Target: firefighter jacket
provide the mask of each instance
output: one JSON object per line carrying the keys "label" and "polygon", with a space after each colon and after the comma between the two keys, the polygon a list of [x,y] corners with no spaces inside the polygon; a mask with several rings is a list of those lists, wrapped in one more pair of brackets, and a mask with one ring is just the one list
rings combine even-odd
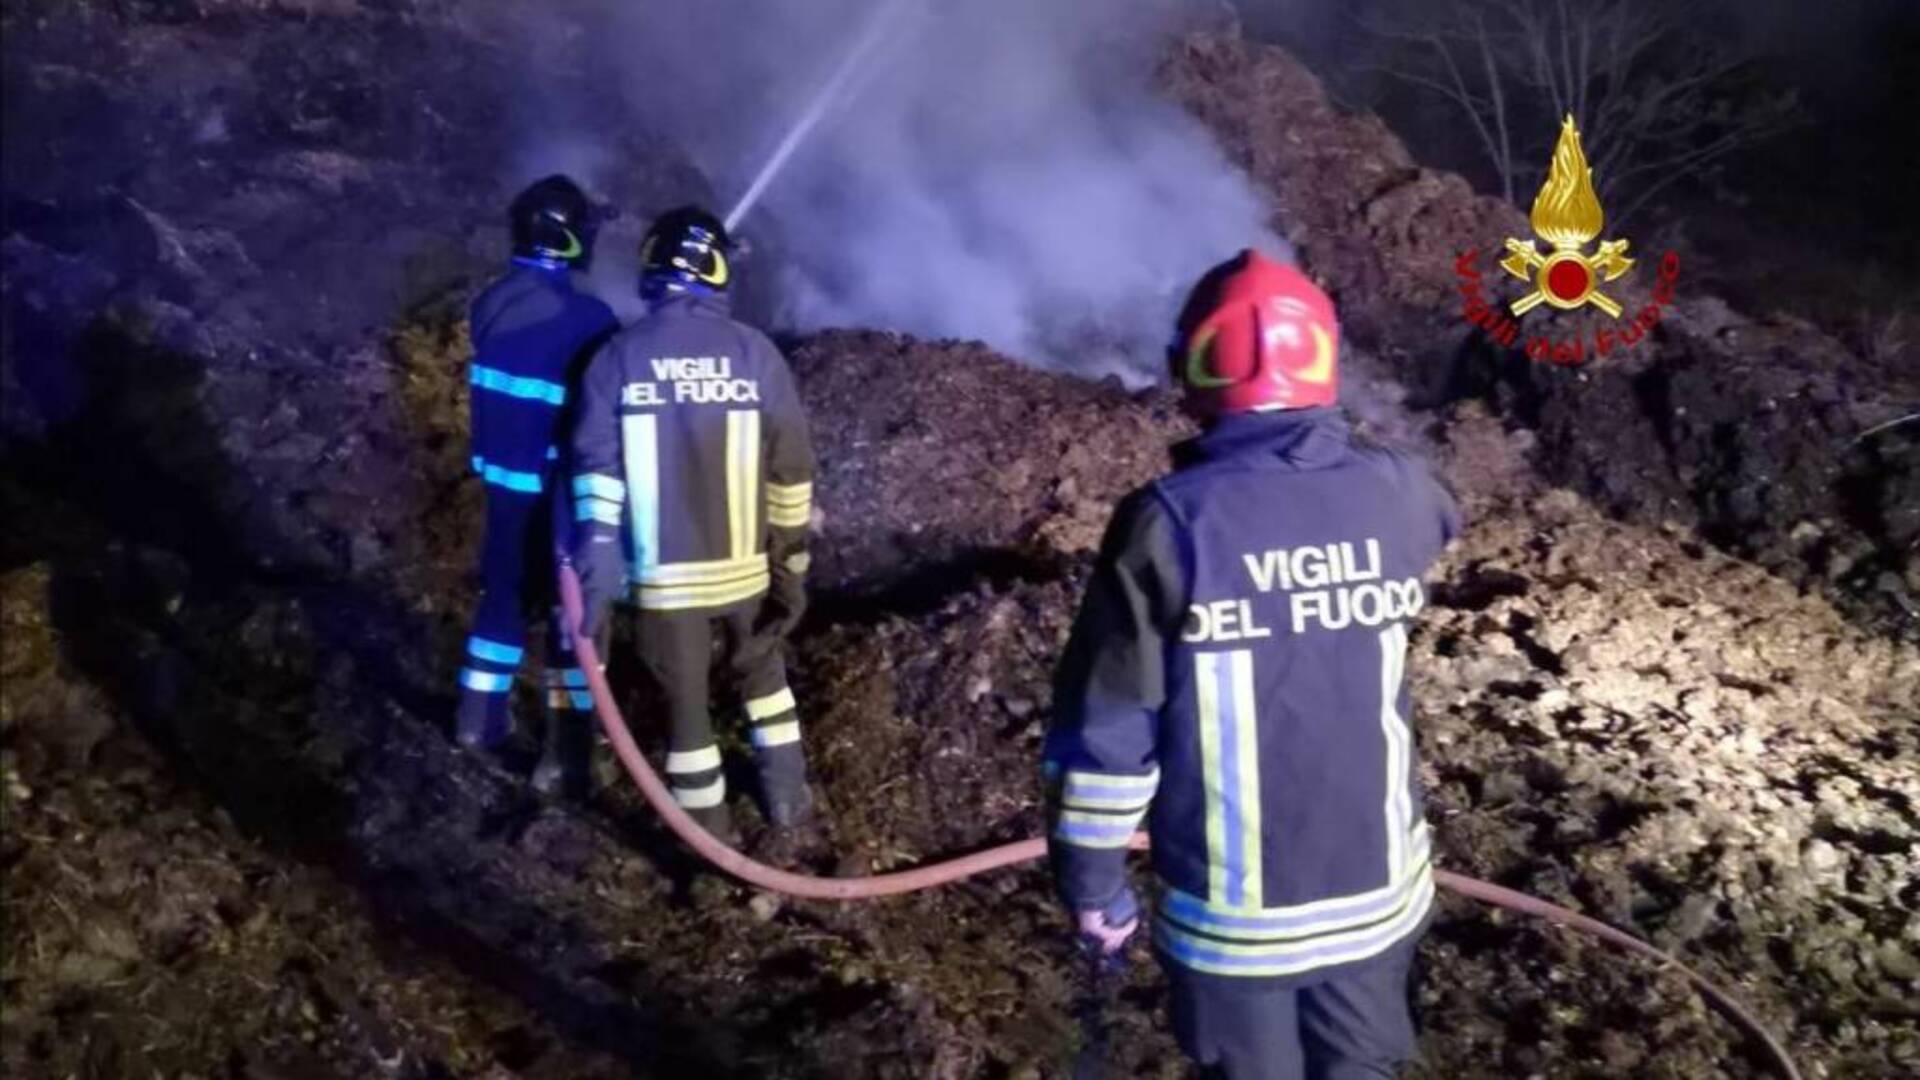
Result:
{"label": "firefighter jacket", "polygon": [[1217,975],[1272,977],[1303,983],[1384,952],[1422,927],[1433,896],[1429,838],[1415,776],[1404,669],[1408,624],[1425,603],[1421,576],[1460,525],[1453,500],[1421,464],[1385,449],[1355,443],[1336,409],[1231,415],[1176,451],[1177,471],[1127,497],[1115,514],[1056,678],[1056,719],[1047,741],[1050,847],[1063,895],[1076,908],[1102,907],[1124,887],[1124,844],[1143,819],[1152,835],[1152,864],[1164,886],[1153,924],[1156,948],[1184,968]]}
{"label": "firefighter jacket", "polygon": [[618,531],[636,604],[649,611],[703,610],[730,606],[765,594],[770,584],[769,549],[782,561],[781,572],[796,575],[805,571],[804,539],[811,515],[814,462],[805,416],[786,360],[763,334],[731,319],[722,296],[682,294],[669,297],[645,317],[618,334],[595,356],[584,377],[572,446],[577,535],[584,544]]}
{"label": "firefighter jacket", "polygon": [[557,458],[562,415],[573,380],[590,351],[617,328],[617,320],[607,304],[574,290],[567,272],[521,265],[482,292],[470,310],[471,337],[475,354],[470,368],[472,467],[490,487],[528,495],[543,494]]}

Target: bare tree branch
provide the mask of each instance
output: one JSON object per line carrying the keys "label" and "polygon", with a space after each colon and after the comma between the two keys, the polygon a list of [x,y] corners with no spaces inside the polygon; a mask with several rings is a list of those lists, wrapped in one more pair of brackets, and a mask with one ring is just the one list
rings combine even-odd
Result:
{"label": "bare tree branch", "polygon": [[1790,125],[1794,110],[1782,99],[1761,93],[1744,80],[1753,58],[1713,31],[1710,0],[1460,0],[1445,6],[1406,1],[1399,18],[1373,17],[1367,29],[1382,41],[1403,47],[1392,74],[1412,86],[1438,94],[1465,115],[1504,194],[1510,200],[1543,170],[1562,116],[1573,115],[1580,128],[1603,198],[1617,199],[1638,181],[1623,219],[1677,179]]}
{"label": "bare tree branch", "polygon": [[1489,39],[1480,15],[1476,11],[1475,19],[1482,56],[1500,144],[1494,162],[1503,179],[1504,196],[1510,203],[1514,198],[1512,149],[1505,98]]}

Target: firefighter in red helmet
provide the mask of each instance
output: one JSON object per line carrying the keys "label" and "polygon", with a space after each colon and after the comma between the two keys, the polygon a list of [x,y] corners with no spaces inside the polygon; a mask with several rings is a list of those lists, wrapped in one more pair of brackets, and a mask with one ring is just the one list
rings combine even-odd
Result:
{"label": "firefighter in red helmet", "polygon": [[1181,318],[1174,347],[1169,352],[1174,382],[1183,389],[1189,409],[1206,418],[1236,413],[1334,406],[1337,400],[1339,328],[1331,300],[1300,271],[1251,250],[1213,270],[1196,288]]}
{"label": "firefighter in red helmet", "polygon": [[1421,576],[1460,526],[1453,500],[1417,460],[1355,440],[1337,406],[1339,328],[1331,300],[1299,271],[1248,250],[1205,276],[1187,304],[1168,355],[1175,381],[1205,432],[1175,450],[1176,470],[1124,499],[1112,521],[1056,678],[1055,720],[1046,743],[1051,851],[1058,886],[1082,936],[1096,948],[1117,952],[1140,922],[1123,861],[1129,836],[1145,823],[1161,888],[1152,921],[1154,948],[1168,974],[1173,1025],[1183,1050],[1213,1074],[1236,1080],[1388,1077],[1415,1049],[1407,996],[1409,963],[1433,901],[1430,842],[1416,779],[1404,669],[1408,626],[1425,602]]}

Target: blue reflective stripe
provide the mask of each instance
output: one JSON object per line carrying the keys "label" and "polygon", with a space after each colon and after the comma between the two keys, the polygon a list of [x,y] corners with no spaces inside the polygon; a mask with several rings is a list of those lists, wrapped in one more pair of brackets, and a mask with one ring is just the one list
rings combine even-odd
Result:
{"label": "blue reflective stripe", "polygon": [[626,497],[626,484],[619,479],[602,474],[587,473],[576,475],[572,481],[572,492],[577,497],[589,496],[619,502]]}
{"label": "blue reflective stripe", "polygon": [[589,685],[583,670],[574,667],[558,674],[560,683],[568,687],[583,688]]}
{"label": "blue reflective stripe", "polygon": [[560,456],[557,446],[549,446],[546,453],[546,459],[549,461],[557,461]]}
{"label": "blue reflective stripe", "polygon": [[471,463],[473,471],[477,474],[483,474],[485,465],[484,460],[480,455],[476,455],[471,458]]}
{"label": "blue reflective stripe", "polygon": [[463,669],[460,676],[461,684],[469,689],[484,693],[494,693],[505,692],[511,688],[513,681],[513,675],[479,671],[474,669]]}
{"label": "blue reflective stripe", "polygon": [[593,707],[593,700],[590,691],[575,690],[567,692],[572,708],[578,711],[590,711]]}
{"label": "blue reflective stripe", "polygon": [[507,469],[475,458],[481,476],[486,483],[524,493],[537,494],[543,490],[544,484],[540,474]]}
{"label": "blue reflective stripe", "polygon": [[512,375],[494,368],[476,364],[471,367],[470,383],[477,387],[522,399],[540,401],[556,406],[563,405],[566,399],[566,388],[560,384],[541,379]]}
{"label": "blue reflective stripe", "polygon": [[467,648],[468,653],[479,660],[505,665],[518,665],[524,654],[524,648],[496,642],[476,636],[468,639]]}

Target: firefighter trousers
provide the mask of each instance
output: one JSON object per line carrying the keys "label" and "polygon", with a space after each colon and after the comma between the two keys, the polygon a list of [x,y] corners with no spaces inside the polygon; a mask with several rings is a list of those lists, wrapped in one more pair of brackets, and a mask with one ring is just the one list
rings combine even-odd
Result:
{"label": "firefighter trousers", "polygon": [[666,703],[671,730],[666,775],[675,801],[690,811],[710,810],[725,805],[726,787],[713,720],[710,678],[717,637],[724,665],[737,691],[750,742],[754,748],[763,797],[768,805],[805,795],[805,765],[795,700],[787,681],[779,632],[763,624],[764,596],[741,604],[707,611],[639,612],[636,629],[640,661]]}
{"label": "firefighter trousers", "polygon": [[1414,1058],[1417,1044],[1409,1003],[1409,973],[1415,946],[1411,940],[1372,960],[1340,971],[1328,979],[1297,986],[1264,979],[1217,976],[1194,972],[1163,959],[1169,978],[1171,1014],[1177,1042],[1211,1080],[1392,1080],[1396,1066]]}
{"label": "firefighter trousers", "polygon": [[548,623],[545,684],[549,709],[556,713],[583,713],[592,707],[586,684],[552,610],[555,602],[552,506],[549,497],[488,486],[486,493],[486,524],[480,567],[482,593],[467,640],[459,679],[462,692],[462,714],[463,738],[480,743],[494,743],[511,729],[508,702],[514,678],[524,658],[528,623],[541,619]]}

